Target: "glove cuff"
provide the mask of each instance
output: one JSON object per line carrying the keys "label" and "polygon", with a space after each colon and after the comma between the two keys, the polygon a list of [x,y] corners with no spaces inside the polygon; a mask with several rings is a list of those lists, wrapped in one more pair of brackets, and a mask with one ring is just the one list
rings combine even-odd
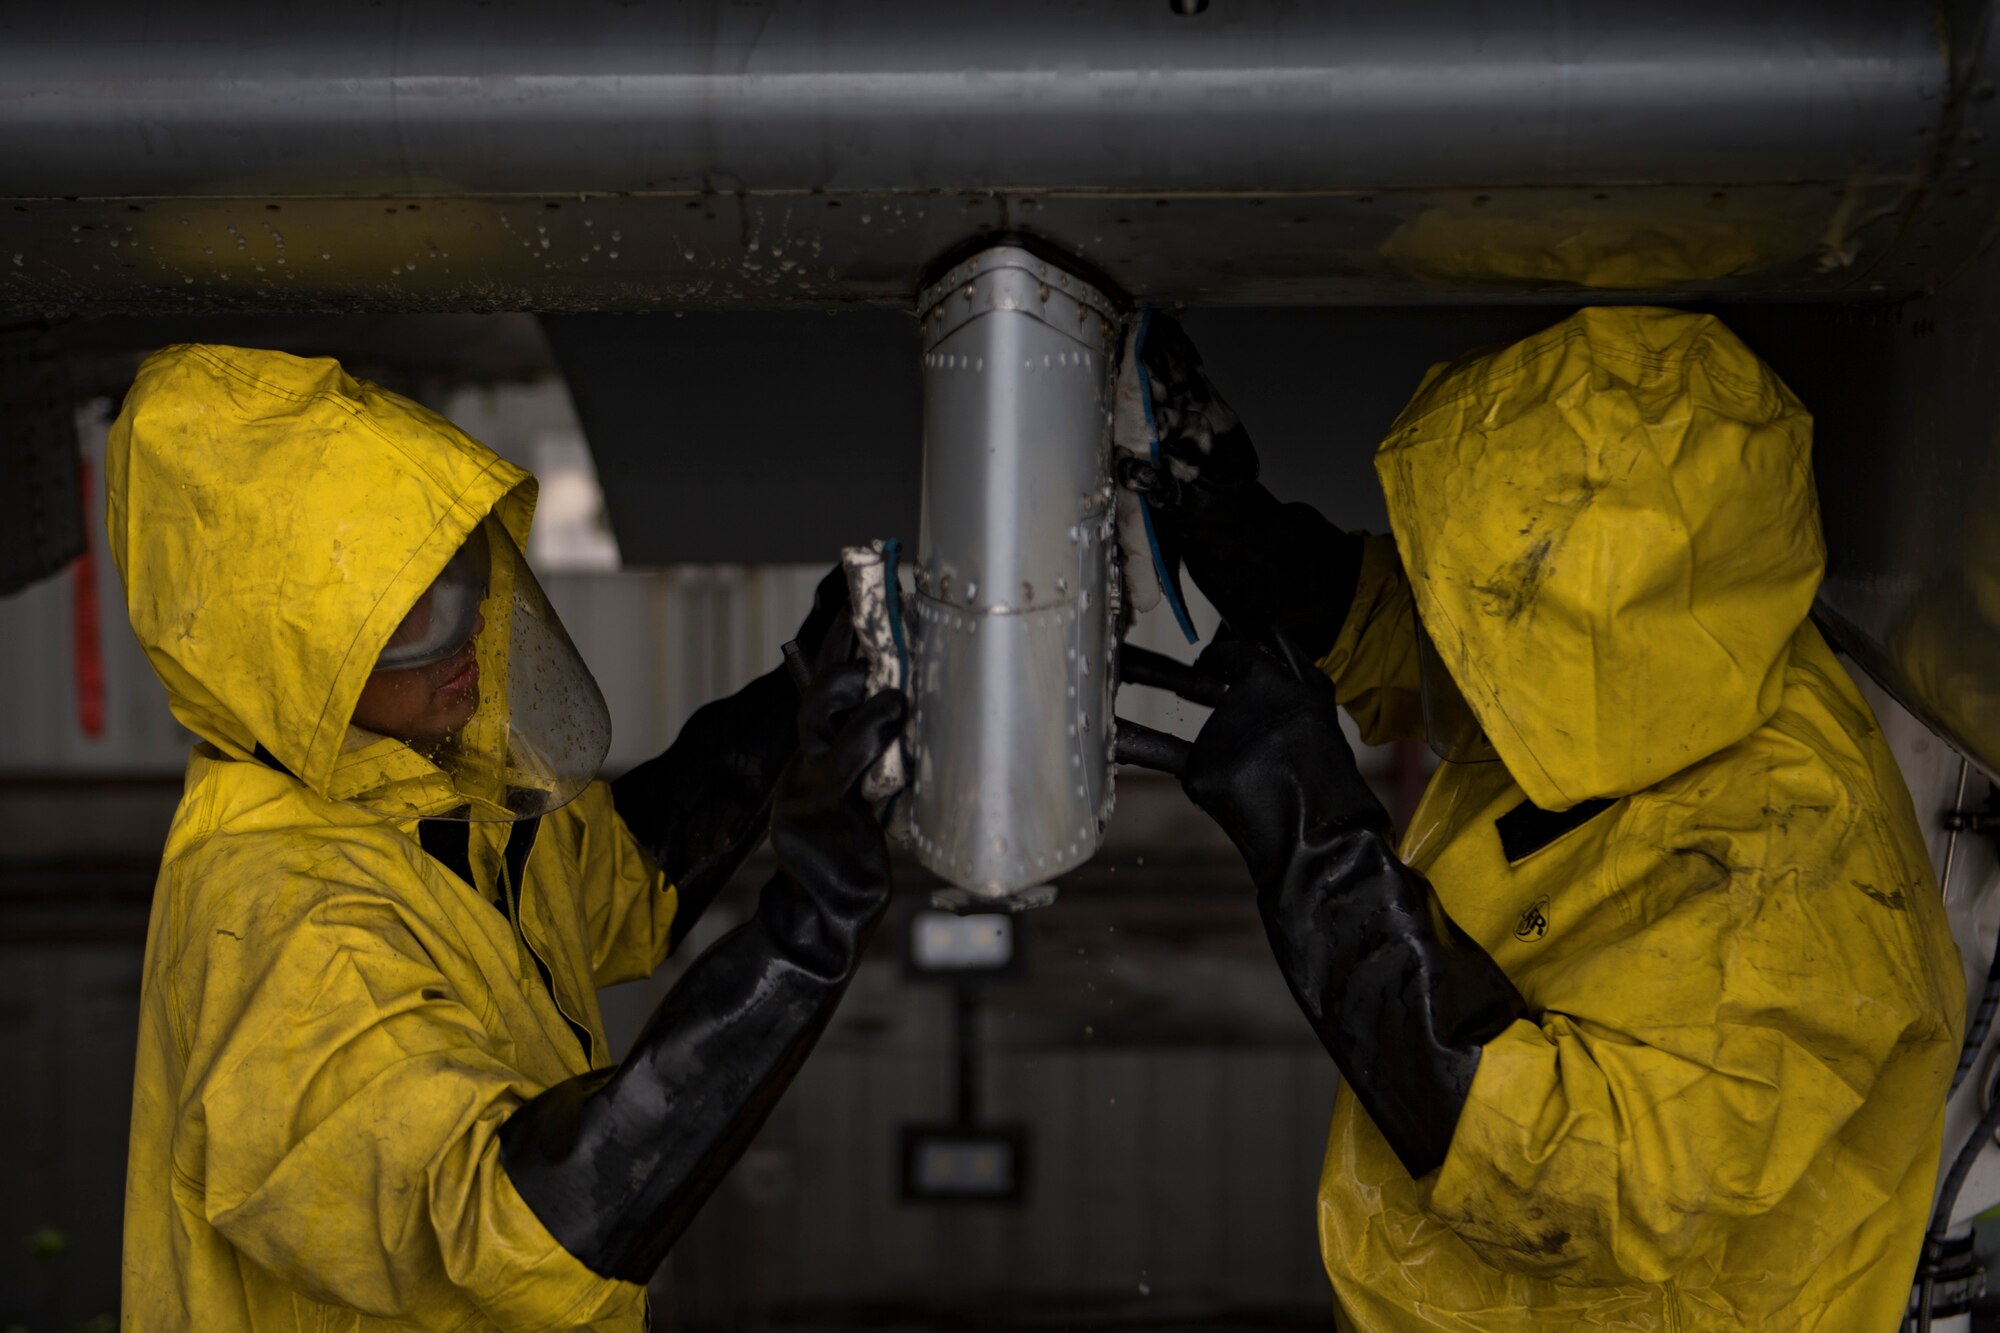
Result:
{"label": "glove cuff", "polygon": [[1346,1081],[1414,1179],[1443,1164],[1485,1045],[1529,1011],[1526,1002],[1498,965],[1446,915],[1426,879],[1394,856],[1380,831],[1330,826],[1298,846],[1279,878],[1260,897],[1260,910],[1286,982]]}

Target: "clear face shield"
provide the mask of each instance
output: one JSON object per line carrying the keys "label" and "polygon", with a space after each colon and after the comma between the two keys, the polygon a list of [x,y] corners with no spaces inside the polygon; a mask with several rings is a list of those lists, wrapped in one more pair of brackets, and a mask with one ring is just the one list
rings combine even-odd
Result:
{"label": "clear face shield", "polygon": [[602,695],[511,537],[491,516],[480,524],[434,582],[420,595],[384,647],[357,706],[343,767],[354,802],[393,816],[505,821],[539,817],[570,801],[596,776],[610,742],[609,716]]}
{"label": "clear face shield", "polygon": [[1479,721],[1466,702],[1418,617],[1417,639],[1423,713],[1429,745],[1441,760],[1454,763],[1476,763],[1495,761],[1498,756]]}

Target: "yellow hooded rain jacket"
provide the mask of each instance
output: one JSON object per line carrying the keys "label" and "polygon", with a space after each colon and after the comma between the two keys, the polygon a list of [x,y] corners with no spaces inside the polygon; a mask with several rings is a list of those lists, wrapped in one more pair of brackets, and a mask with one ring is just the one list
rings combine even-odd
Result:
{"label": "yellow hooded rain jacket", "polygon": [[1377,456],[1396,540],[1370,538],[1352,614],[1323,665],[1370,741],[1422,734],[1412,616],[1420,616],[1503,762],[1441,766],[1400,849],[1431,880],[1445,909],[1508,973],[1534,1012],[1487,1045],[1445,1164],[1413,1182],[1353,1097],[1338,1099],[1323,1170],[1318,1226],[1342,1328],[1462,1333],[1585,1328],[1643,1333],[1737,1330],[1889,1333],[1900,1324],[1935,1182],[1945,1095],[1965,1018],[1962,974],[1907,791],[1869,709],[1807,616],[1824,565],[1804,410],[1780,381],[1715,319],[1656,309],[1590,309],[1520,344],[1432,371]]}
{"label": "yellow hooded rain jacket", "polygon": [[644,1292],[591,1272],[558,1245],[514,1191],[499,1164],[495,1132],[515,1107],[545,1088],[608,1062],[596,987],[647,975],[666,954],[676,896],[618,818],[603,783],[541,820],[518,876],[518,928],[499,886],[515,824],[467,824],[470,883],[424,852],[414,817],[373,812],[346,799],[380,787],[379,745],[357,744],[347,725],[366,676],[401,616],[489,512],[524,545],[535,483],[432,412],[344,374],[335,362],[218,346],[174,346],[147,359],[109,437],[108,528],[134,628],[183,723],[198,735],[156,888],[145,961],[125,1218],[124,1326],[152,1331],[642,1329]]}

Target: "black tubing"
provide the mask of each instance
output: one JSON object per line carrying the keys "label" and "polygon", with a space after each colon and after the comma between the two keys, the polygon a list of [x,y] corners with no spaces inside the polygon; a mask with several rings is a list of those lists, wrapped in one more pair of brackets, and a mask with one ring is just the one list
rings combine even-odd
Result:
{"label": "black tubing", "polygon": [[1198,673],[1193,665],[1141,647],[1126,645],[1120,647],[1118,654],[1119,683],[1165,689],[1190,702],[1210,707],[1218,705],[1227,687],[1223,683]]}
{"label": "black tubing", "polygon": [[1940,1190],[1920,1260],[1919,1276],[1921,1283],[1917,1314],[1918,1327],[1922,1331],[1930,1326],[1930,1283],[1925,1269],[1933,1265],[1949,1230],[1952,1212],[1972,1167],[2000,1129],[2000,1099],[1996,1099],[1987,1110],[1960,1150]]}
{"label": "black tubing", "polygon": [[1156,770],[1178,777],[1185,773],[1192,742],[1119,717],[1116,721],[1115,762]]}

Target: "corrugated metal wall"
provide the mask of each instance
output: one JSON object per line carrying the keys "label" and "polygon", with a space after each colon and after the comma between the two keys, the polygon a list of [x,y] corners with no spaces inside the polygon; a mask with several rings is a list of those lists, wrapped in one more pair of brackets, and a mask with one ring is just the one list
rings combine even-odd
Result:
{"label": "corrugated metal wall", "polygon": [[[1329,1298],[1314,1239],[1314,1193],[1337,1076],[1273,968],[1242,870],[1195,840],[1181,858],[1215,868],[1209,890],[1155,896],[1135,872],[1133,891],[1071,895],[1020,920],[1026,968],[1017,978],[974,984],[981,1123],[1023,1126],[1031,1164],[1026,1198],[1016,1206],[908,1202],[899,1195],[899,1127],[952,1121],[955,1109],[953,987],[910,978],[901,965],[902,915],[887,922],[833,1024],[748,1156],[677,1247],[653,1290],[678,1327],[1001,1327],[1106,1323],[1175,1327],[1324,1325]],[[615,1043],[629,1038],[679,968],[672,965],[649,982],[605,993]],[[701,927],[686,956],[737,921],[752,899],[746,882]],[[1134,871],[1131,847],[1113,849],[1123,874]],[[1162,794],[1135,789],[1140,805]]]}
{"label": "corrugated metal wall", "polygon": [[1036,1317],[1178,1319],[1212,1326],[1232,1311],[1325,1312],[1331,1303],[1313,1240],[1313,1198],[1335,1080],[1330,1062],[1317,1048],[1297,1051],[1127,1050],[1058,1052],[992,1061],[988,1073],[992,1118],[1029,1125],[1036,1168],[1029,1199],[1019,1208],[903,1203],[896,1198],[897,1124],[946,1119],[942,1052],[817,1053],[760,1143],[783,1180],[767,1203],[729,1187],[673,1257],[668,1299],[682,1328],[726,1328],[763,1318],[801,1324],[867,1324],[893,1310],[913,1325],[950,1314],[971,1323],[1029,1322]]}

